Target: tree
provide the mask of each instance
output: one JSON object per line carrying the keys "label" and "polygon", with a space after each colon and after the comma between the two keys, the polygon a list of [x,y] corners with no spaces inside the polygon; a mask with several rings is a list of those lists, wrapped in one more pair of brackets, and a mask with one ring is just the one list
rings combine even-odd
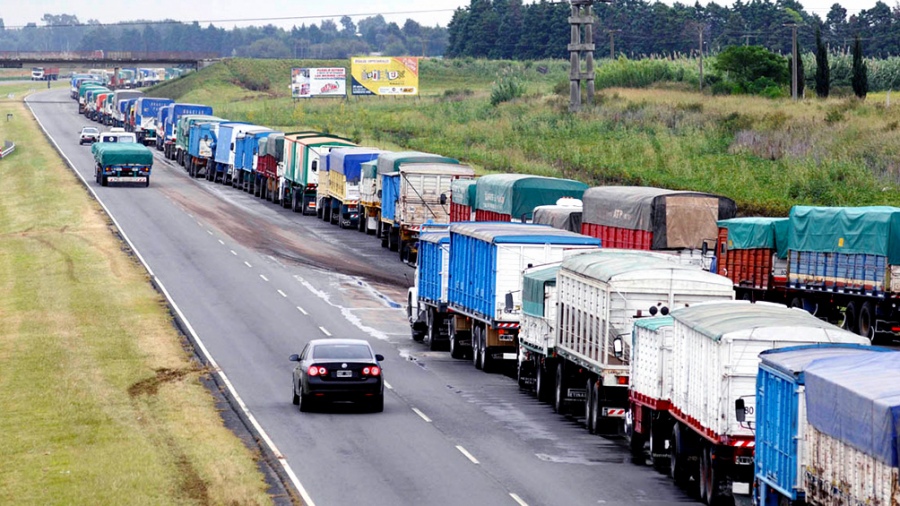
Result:
{"label": "tree", "polygon": [[816,27],[816,64],[817,66],[815,78],[816,84],[816,93],[819,98],[827,98],[830,91],[830,71],[828,57],[828,52],[826,47],[822,40],[820,27]]}
{"label": "tree", "polygon": [[342,34],[345,36],[355,36],[357,30],[356,26],[352,20],[349,16],[344,16],[340,18],[340,23],[342,27]]}
{"label": "tree", "polygon": [[862,99],[866,97],[868,89],[867,67],[862,55],[861,39],[857,33],[853,47],[852,56],[853,61],[852,68],[853,70],[851,80],[851,85],[856,96]]}
{"label": "tree", "polygon": [[769,88],[773,88],[790,83],[790,75],[785,64],[785,58],[760,46],[728,46],[718,56],[713,66],[716,71],[724,73],[726,78],[734,84],[740,92],[757,93],[768,92]]}

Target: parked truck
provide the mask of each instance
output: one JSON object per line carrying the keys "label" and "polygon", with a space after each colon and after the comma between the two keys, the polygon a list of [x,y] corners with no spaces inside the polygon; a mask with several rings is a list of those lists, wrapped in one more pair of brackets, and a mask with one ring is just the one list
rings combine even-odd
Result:
{"label": "parked truck", "polygon": [[566,197],[580,199],[588,186],[578,181],[548,177],[517,174],[492,174],[480,177],[476,186],[476,197],[474,205],[476,221],[501,221],[530,222],[534,208],[541,205],[554,204],[561,198]]}
{"label": "parked truck", "polygon": [[[420,342],[428,337],[430,351],[436,351],[449,341],[448,311],[449,251],[450,236],[448,225],[434,225],[425,227],[419,237],[419,247],[420,257],[416,267],[413,286],[409,289],[407,299],[407,317],[411,326],[412,340]],[[458,343],[450,350],[452,358],[463,358],[464,348],[471,345],[467,340],[465,343]]]}
{"label": "parked truck", "polygon": [[163,149],[165,157],[170,160],[176,160],[176,155],[177,128],[180,117],[184,115],[203,115],[212,116],[213,112],[212,107],[204,105],[183,103],[175,103],[166,107],[172,107],[164,118],[165,138],[163,141]]}
{"label": "parked truck", "polygon": [[[469,354],[463,345],[467,341],[471,342],[471,357],[476,368],[489,371],[502,361],[512,365],[517,360],[518,346],[517,342],[522,314],[522,272],[527,268],[561,261],[565,256],[599,248],[600,240],[544,226],[527,224],[470,222],[450,224],[449,279],[447,313],[434,316],[448,321],[451,353],[458,348]],[[415,321],[420,321],[423,317],[420,310]]]}
{"label": "parked truck", "polygon": [[114,115],[113,126],[120,127],[125,127],[126,116],[128,112],[123,103],[129,100],[136,99],[144,94],[140,91],[132,90],[123,90],[118,87],[113,105],[113,113]]}
{"label": "parked truck", "polygon": [[561,198],[555,204],[547,205],[542,205],[534,208],[532,222],[538,224],[544,224],[564,230],[580,233],[582,229],[583,203],[580,199],[570,198]]}
{"label": "parked truck", "polygon": [[175,126],[175,135],[174,154],[176,163],[181,166],[187,168],[188,153],[190,129],[192,125],[201,122],[221,122],[225,120],[216,116],[201,114],[182,114],[177,119]]}
{"label": "parked truck", "polygon": [[628,390],[630,374],[628,356],[629,343],[626,337],[630,335],[635,319],[667,314],[676,308],[711,300],[733,300],[733,289],[728,279],[706,272],[695,266],[682,265],[671,256],[653,253],[611,249],[573,256],[562,261],[556,280],[557,324],[554,347],[547,349],[527,336],[520,340],[520,377],[533,378],[538,398],[549,399],[556,412],[584,412],[588,431],[592,433],[619,433],[628,411]]}
{"label": "parked truck", "polygon": [[58,80],[60,72],[60,67],[33,67],[31,74],[31,81],[54,81]]}
{"label": "parked truck", "polygon": [[284,159],[284,177],[280,180],[278,185],[279,195],[282,205],[302,214],[316,214],[316,194],[320,169],[325,162],[325,158],[332,149],[340,147],[351,147],[356,145],[352,141],[340,137],[324,134],[318,136],[305,132],[285,136]]}
{"label": "parked truck", "polygon": [[323,185],[320,170],[320,183],[317,193],[322,193],[323,188],[326,193],[317,205],[323,220],[336,224],[341,228],[358,227],[359,215],[361,167],[362,163],[377,160],[382,151],[375,148],[361,147],[333,148],[328,156],[327,169],[325,173],[325,183]]}
{"label": "parked truck", "polygon": [[137,183],[149,186],[153,157],[149,149],[142,145],[136,143],[98,142],[92,145],[92,152],[95,162],[95,181],[102,186],[106,186],[110,183]]}
{"label": "parked truck", "polygon": [[230,184],[231,169],[235,163],[236,138],[244,129],[253,127],[255,126],[242,122],[229,122],[221,122],[213,126],[213,131],[216,138],[215,143],[214,160],[214,173],[210,176],[215,183],[217,181],[223,184]]}
{"label": "parked truck", "polygon": [[787,240],[789,220],[785,218],[746,217],[718,221],[719,230],[716,251],[716,272],[732,280],[738,299],[755,301],[760,300],[783,302],[787,276]]}
{"label": "parked truck", "polygon": [[549,401],[549,391],[546,374],[541,372],[539,383],[537,372],[541,364],[536,361],[536,357],[554,357],[556,345],[557,311],[557,276],[562,262],[527,268],[523,271],[522,290],[522,315],[518,340],[519,345],[517,371],[517,380],[520,388],[534,391],[540,401]]}
{"label": "parked truck", "polygon": [[78,110],[79,114],[85,114],[88,102],[88,92],[92,92],[96,90],[101,90],[105,92],[110,91],[109,89],[104,86],[91,83],[83,84],[79,87],[78,96]]}
{"label": "parked truck", "polygon": [[900,504],[896,443],[900,416],[900,353],[887,348],[835,344],[800,346],[762,352],[756,385],[756,438],[754,502],[760,506],[858,504]]}
{"label": "parked truck", "polygon": [[450,222],[475,221],[475,216],[473,207],[476,197],[476,179],[461,179],[452,181],[451,188]]}
{"label": "parked truck", "polygon": [[260,126],[253,126],[243,130],[234,138],[235,146],[235,163],[232,169],[232,186],[244,190],[242,191],[253,193],[255,189],[255,175],[254,170],[257,160],[259,145],[259,141],[263,138],[275,133],[272,129]]}
{"label": "parked truck", "polygon": [[190,125],[188,137],[188,148],[186,156],[186,169],[189,175],[194,178],[199,177],[202,173],[208,181],[211,175],[215,170],[213,166],[214,162],[213,157],[216,149],[217,135],[220,121],[213,120],[211,121],[197,121]]}
{"label": "parked truck", "polygon": [[381,199],[380,187],[381,183],[377,168],[377,160],[372,161],[361,164],[360,197],[360,230],[369,235],[380,233],[381,225],[380,219]]}
{"label": "parked truck", "polygon": [[278,181],[279,177],[283,177],[284,171],[284,138],[286,134],[281,132],[276,132],[260,140],[259,153],[256,172],[258,180],[256,186],[258,190],[255,195],[262,199],[276,203],[281,203],[276,199]]}
{"label": "parked truck", "polygon": [[380,214],[382,246],[398,252],[402,261],[415,263],[417,238],[421,226],[427,222],[441,224],[449,223],[450,186],[454,179],[474,179],[474,169],[459,164],[457,160],[419,152],[385,152],[377,158],[378,175],[381,179],[381,205]]}
{"label": "parked truck", "polygon": [[[732,503],[733,483],[749,484],[753,482],[755,434],[759,423],[769,422],[755,417],[755,386],[760,353],[766,350],[804,344],[825,343],[867,344],[865,339],[818,319],[804,311],[764,302],[733,301],[701,303],[672,310],[671,348],[666,345],[663,332],[635,334],[631,350],[630,367],[634,375],[648,375],[648,379],[632,384],[631,403],[631,449],[642,454],[645,443],[650,442],[650,454],[660,466],[665,466],[678,485],[699,484],[699,496],[708,504]],[[671,391],[663,392],[645,387],[654,383],[671,385]],[[742,416],[738,417],[736,406],[743,407]],[[661,355],[668,347],[671,359]]]}
{"label": "parked truck", "polygon": [[718,233],[717,221],[736,217],[736,204],[729,198],[703,193],[671,190],[649,187],[606,186],[590,188],[583,195],[582,233],[601,239],[606,247],[615,248],[662,251],[679,256],[683,262],[700,265],[709,270],[713,267],[716,240]]}
{"label": "parked truck", "polygon": [[174,102],[173,100],[164,98],[138,97],[134,104],[134,131],[139,142],[145,145],[156,144],[156,126],[155,121],[161,108]]}

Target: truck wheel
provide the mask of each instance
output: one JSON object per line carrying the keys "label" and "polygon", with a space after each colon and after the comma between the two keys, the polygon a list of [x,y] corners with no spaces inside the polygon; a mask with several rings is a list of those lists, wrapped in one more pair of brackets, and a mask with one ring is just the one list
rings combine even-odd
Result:
{"label": "truck wheel", "polygon": [[535,364],[536,375],[535,386],[535,391],[537,399],[542,402],[548,402],[551,396],[551,385],[553,384],[553,380],[551,370],[546,367],[538,360]]}
{"label": "truck wheel", "polygon": [[480,356],[482,352],[481,343],[481,330],[480,326],[473,326],[472,335],[472,350],[473,348],[472,357],[473,363],[476,369],[481,369],[481,358]]}
{"label": "truck wheel", "polygon": [[557,366],[555,382],[556,387],[554,392],[553,407],[554,411],[560,414],[565,414],[565,402],[566,398],[565,396],[566,392],[565,391],[566,385],[564,373],[564,363],[560,362]]}
{"label": "truck wheel", "polygon": [[594,383],[589,377],[586,381],[585,392],[586,392],[585,399],[585,422],[587,429],[590,434],[595,434],[597,428],[594,417],[595,402],[599,401],[599,399],[595,399],[594,392],[595,388]]}
{"label": "truck wheel", "polygon": [[490,352],[490,347],[487,346],[486,339],[486,330],[482,330],[481,360],[481,368],[483,372],[490,373],[494,371],[495,367],[495,360],[491,357]]}
{"label": "truck wheel", "polygon": [[389,242],[388,247],[389,251],[397,252],[399,249],[400,238],[399,233],[399,229],[395,229],[394,227],[391,227],[388,233],[389,237]]}
{"label": "truck wheel", "polygon": [[362,233],[366,233],[366,228],[367,218],[365,209],[360,205],[358,208],[358,217],[357,230]]}
{"label": "truck wheel", "polygon": [[871,302],[867,301],[861,305],[859,312],[857,329],[859,335],[867,338],[871,341],[874,341],[875,332],[874,331],[874,308]]}
{"label": "truck wheel", "polygon": [[440,333],[440,324],[443,323],[442,319],[435,314],[435,310],[429,307],[428,328],[429,347],[430,351],[437,351],[441,348]]}
{"label": "truck wheel", "polygon": [[689,475],[686,465],[686,458],[684,444],[680,423],[676,422],[673,427],[670,442],[670,449],[671,447],[669,474],[678,486],[682,486],[686,485]]}
{"label": "truck wheel", "polygon": [[858,305],[856,301],[852,301],[847,304],[844,314],[844,321],[842,325],[843,328],[851,332],[856,332],[858,323]]}
{"label": "truck wheel", "polygon": [[451,333],[450,342],[450,354],[451,358],[457,359],[461,359],[465,358],[466,351],[464,347],[459,343],[459,335],[455,331]]}
{"label": "truck wheel", "polygon": [[669,464],[669,453],[671,449],[667,449],[665,445],[666,437],[665,424],[658,418],[651,418],[649,434],[649,445],[650,457],[654,468],[660,471],[664,471]]}
{"label": "truck wheel", "polygon": [[296,192],[295,192],[293,193],[292,194],[291,203],[291,207],[292,211],[296,213],[301,211],[300,210],[298,206],[298,197]]}
{"label": "truck wheel", "polygon": [[106,187],[108,186],[108,177],[105,175],[101,175],[100,178],[100,182],[101,186]]}
{"label": "truck wheel", "polygon": [[150,183],[150,176],[148,175],[144,183],[145,188],[146,187],[149,187]]}

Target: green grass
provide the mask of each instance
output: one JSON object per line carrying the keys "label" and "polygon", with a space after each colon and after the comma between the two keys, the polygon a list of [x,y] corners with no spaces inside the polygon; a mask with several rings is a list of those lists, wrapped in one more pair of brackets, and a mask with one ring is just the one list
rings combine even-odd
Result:
{"label": "green grass", "polygon": [[21,102],[0,100],[0,118],[11,112],[14,120],[0,123],[0,138],[16,141],[17,152],[0,162],[0,313],[0,425],[4,440],[0,448],[0,504],[262,504],[270,501],[253,453],[224,426],[211,396],[198,380],[204,372],[192,362],[159,294],[152,289],[145,271],[123,248],[101,211],[54,152]]}
{"label": "green grass", "polygon": [[[423,60],[420,73],[421,97],[356,97],[292,102],[288,96],[286,70],[280,79],[271,78],[269,92],[247,90],[242,76],[264,73],[276,68],[272,61],[236,60],[213,66],[184,79],[179,88],[160,86],[154,92],[177,100],[210,104],[219,116],[285,129],[312,128],[342,134],[363,143],[390,149],[417,149],[455,157],[474,165],[481,172],[517,172],[576,178],[591,184],[633,184],[712,192],[735,198],[742,215],[785,215],[793,204],[864,205],[897,203],[900,178],[900,104],[885,108],[882,96],[873,94],[867,102],[844,98],[799,101],[743,96],[712,96],[691,91],[693,77],[685,66],[671,82],[652,85],[659,64],[615,64],[597,74],[608,82],[633,81],[636,88],[610,88],[599,91],[595,106],[575,115],[568,112],[567,61],[521,63],[462,60]],[[500,75],[515,75],[527,90],[524,97],[490,106],[491,87]],[[283,70],[294,64],[282,62]],[[623,68],[615,75],[615,65]]]}

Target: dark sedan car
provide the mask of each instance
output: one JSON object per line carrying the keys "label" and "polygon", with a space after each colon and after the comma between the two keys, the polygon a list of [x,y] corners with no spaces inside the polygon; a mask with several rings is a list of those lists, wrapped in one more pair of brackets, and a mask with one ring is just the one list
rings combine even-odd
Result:
{"label": "dark sedan car", "polygon": [[366,403],[373,412],[382,412],[384,403],[384,383],[380,362],[384,360],[383,355],[375,354],[367,341],[355,339],[317,339],[309,342],[300,354],[291,355],[290,360],[298,363],[292,374],[292,402],[303,412],[309,411],[315,404],[326,401],[352,401]]}

